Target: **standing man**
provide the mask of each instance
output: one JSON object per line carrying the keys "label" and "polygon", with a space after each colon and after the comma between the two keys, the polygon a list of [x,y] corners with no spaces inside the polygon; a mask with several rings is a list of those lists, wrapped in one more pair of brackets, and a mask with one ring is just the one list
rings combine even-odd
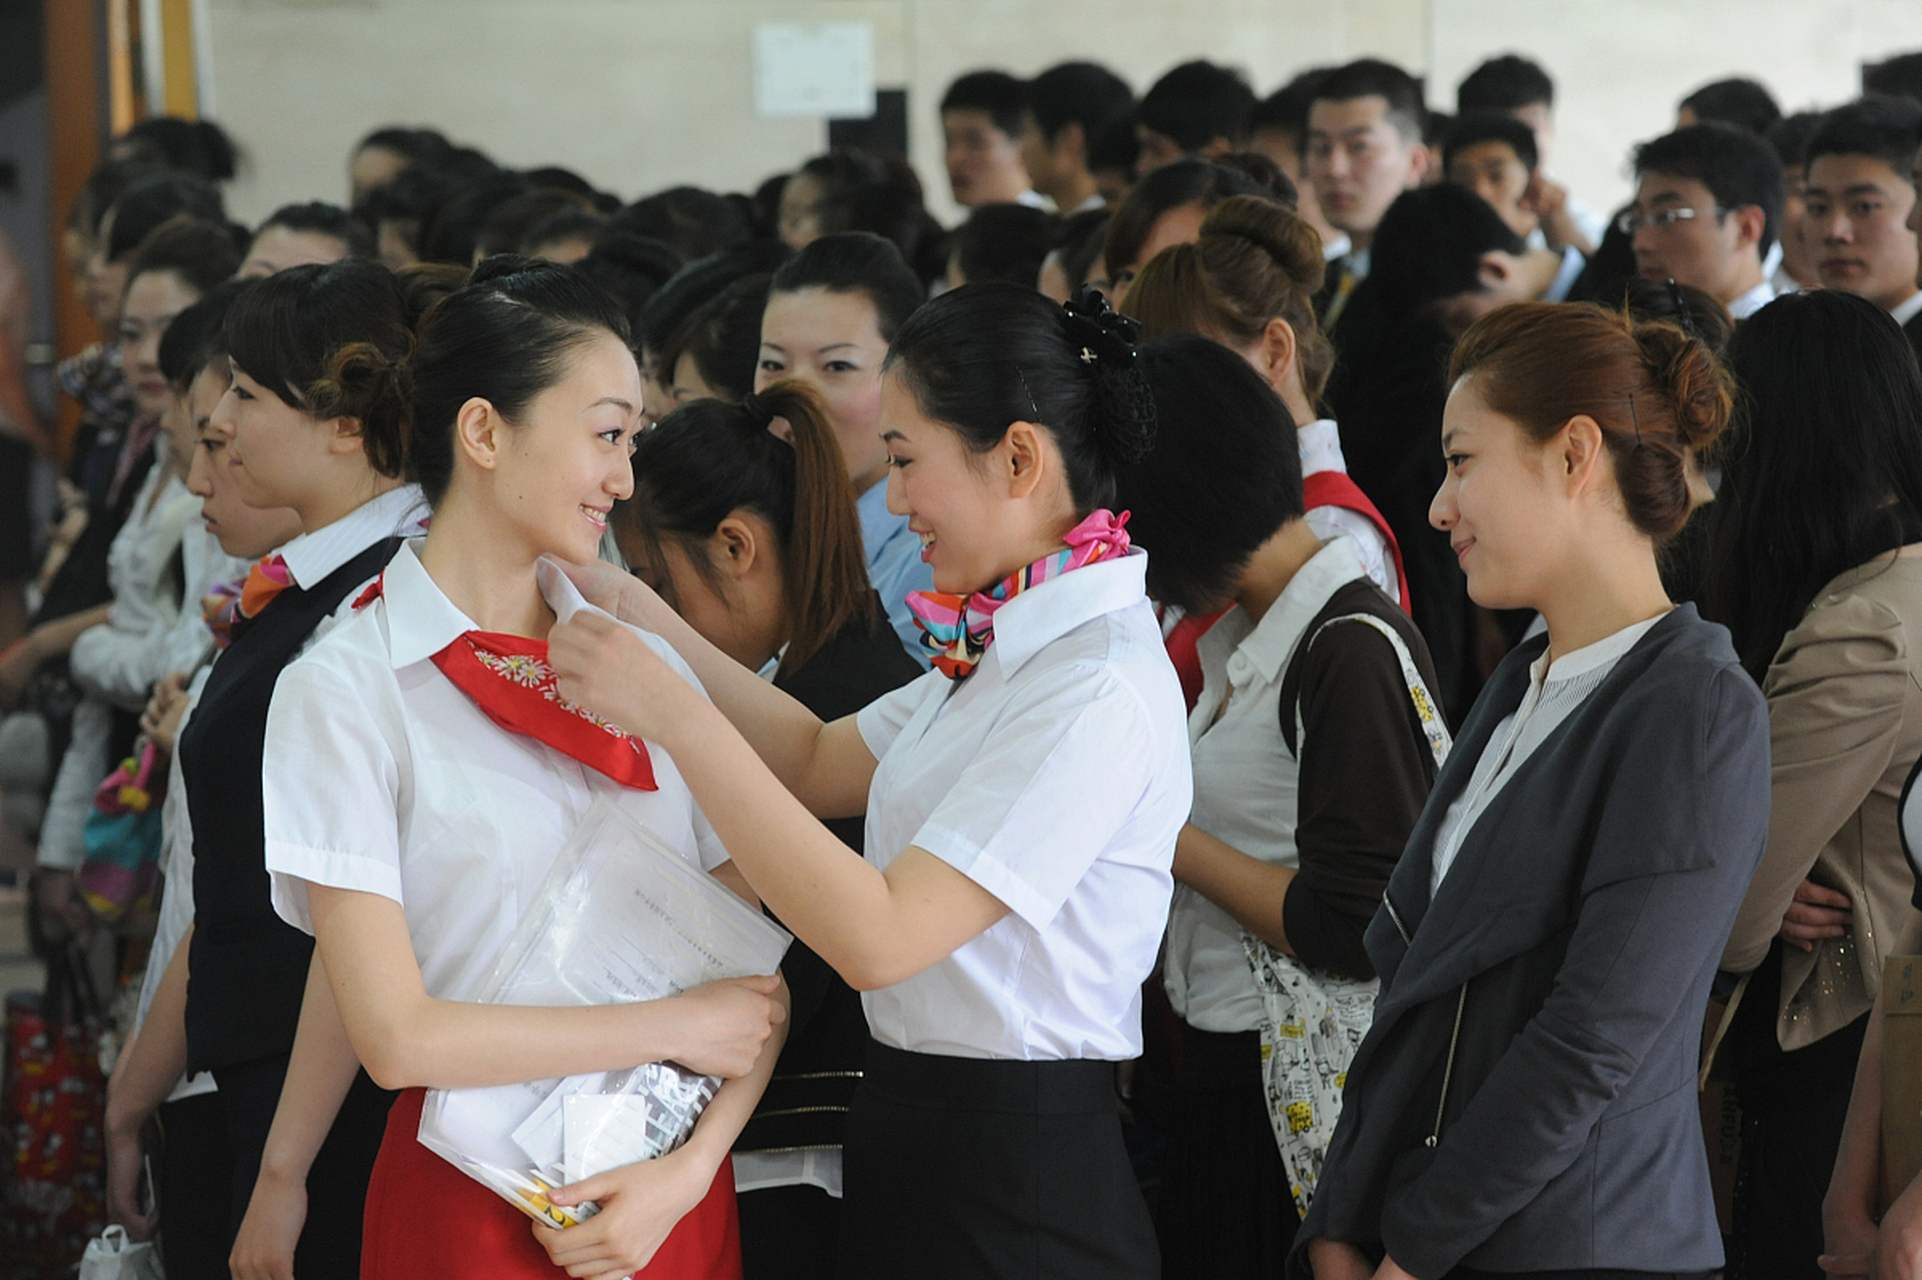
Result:
{"label": "standing man", "polygon": [[1063,216],[1106,206],[1090,164],[1090,148],[1106,129],[1127,117],[1134,105],[1134,95],[1128,84],[1106,68],[1090,62],[1067,62],[1045,70],[1029,82],[1024,127],[1020,135],[1020,154],[1035,190],[1052,201]]}
{"label": "standing man", "polygon": [[1635,155],[1637,190],[1634,204],[1620,216],[1621,229],[1630,236],[1639,276],[1657,282],[1670,278],[1713,295],[1739,320],[1760,309],[1775,296],[1762,264],[1775,240],[1785,199],[1782,165],[1770,145],[1754,133],[1729,125],[1712,122],[1686,126],[1640,146]]}
{"label": "standing man", "polygon": [[1019,203],[1040,206],[1040,198],[1032,188],[1019,143],[1026,111],[1026,85],[1015,77],[1002,71],[986,70],[967,73],[952,83],[941,101],[940,110],[945,146],[944,158],[955,202],[967,208],[990,203]]}
{"label": "standing man", "polygon": [[1336,324],[1356,284],[1368,274],[1370,248],[1376,228],[1387,209],[1402,192],[1421,184],[1431,159],[1423,142],[1426,112],[1419,83],[1403,69],[1377,59],[1362,59],[1331,71],[1317,89],[1309,111],[1307,172],[1326,220],[1350,238],[1351,250],[1335,267],[1317,309],[1325,329]]}
{"label": "standing man", "polygon": [[1910,174],[1922,138],[1922,106],[1905,99],[1866,99],[1831,110],[1818,124],[1805,149],[1803,240],[1814,255],[1822,287],[1855,293],[1891,313],[1916,349],[1922,350],[1922,290],[1917,289],[1918,247],[1909,227],[1918,198]]}

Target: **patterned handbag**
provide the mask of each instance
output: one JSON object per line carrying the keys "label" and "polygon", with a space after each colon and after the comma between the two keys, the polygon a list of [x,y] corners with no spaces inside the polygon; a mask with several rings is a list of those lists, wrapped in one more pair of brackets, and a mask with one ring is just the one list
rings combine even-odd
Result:
{"label": "patterned handbag", "polygon": [[[1371,1023],[1379,979],[1350,979],[1313,969],[1244,931],[1242,941],[1261,1002],[1261,1054],[1267,1109],[1298,1213],[1306,1216],[1340,1111],[1347,1070]],[[1356,613],[1330,619],[1302,644],[1303,651],[1327,628],[1346,621],[1370,625],[1387,638],[1397,654],[1412,703],[1438,768],[1445,758],[1452,741],[1407,645],[1390,625],[1367,613]],[[1306,733],[1297,702],[1295,750],[1299,756]]]}

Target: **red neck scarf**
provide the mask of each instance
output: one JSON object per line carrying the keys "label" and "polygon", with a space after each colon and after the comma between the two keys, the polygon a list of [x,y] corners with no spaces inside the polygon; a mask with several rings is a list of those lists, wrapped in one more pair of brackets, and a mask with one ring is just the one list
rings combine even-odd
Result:
{"label": "red neck scarf", "polygon": [[[548,642],[470,629],[431,658],[438,669],[497,725],[510,732],[533,737],[623,785],[648,792],[658,788],[644,742],[558,694],[558,678],[548,662]],[[378,580],[353,603],[360,609],[380,596],[384,580]]]}

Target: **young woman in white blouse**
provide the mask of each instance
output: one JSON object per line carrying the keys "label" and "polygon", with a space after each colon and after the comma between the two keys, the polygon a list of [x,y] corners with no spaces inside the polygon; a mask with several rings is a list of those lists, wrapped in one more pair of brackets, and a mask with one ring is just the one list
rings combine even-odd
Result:
{"label": "young woman in white blouse", "polygon": [[[712,705],[622,627],[587,615],[555,630],[553,656],[565,692],[670,748],[748,880],[793,931],[862,991],[873,1040],[845,1138],[844,1274],[863,1277],[1156,1276],[1155,1240],[1122,1141],[1113,1093],[1114,1063],[1140,1053],[1140,985],[1152,966],[1171,892],[1170,857],[1192,796],[1181,697],[1143,589],[1144,560],[1110,511],[1115,466],[1139,457],[1152,428],[1152,407],[1134,364],[1132,329],[1088,292],[1062,310],[1027,288],[976,284],[929,302],[895,336],[883,381],[881,429],[893,468],[888,503],[919,536],[937,591],[913,599],[936,671],[827,726],[680,626],[646,588],[589,566],[578,579],[618,611],[665,632],[702,678]],[[867,809],[865,862],[813,819],[857,814]]]}
{"label": "young woman in white blouse", "polygon": [[[367,1190],[361,1276],[375,1280],[628,1275],[729,1280],[740,1275],[729,1146],[753,1107],[780,1047],[778,977],[715,983],[672,999],[594,1008],[523,1008],[473,1002],[569,837],[596,798],[611,798],[678,853],[745,891],[669,755],[554,697],[544,666],[548,628],[582,604],[560,574],[536,580],[540,557],[593,558],[615,502],[633,489],[629,454],[640,423],[641,381],[618,310],[592,285],[562,266],[497,256],[425,316],[404,376],[413,389],[407,457],[435,511],[426,539],[401,547],[354,614],[285,673],[268,716],[263,784],[266,855],[277,911],[315,936],[318,958],[273,1139],[298,1154],[309,1150],[362,1062],[380,1084],[401,1089]],[[565,1231],[537,1224],[416,1140],[424,1090],[512,1084],[668,1060],[728,1078],[683,1147],[563,1189],[561,1202],[599,1201],[601,1213]],[[398,381],[397,362],[352,353],[336,362],[336,376]]]}
{"label": "young woman in white blouse", "polygon": [[1342,1111],[1287,1274],[1324,1280],[1516,1274],[1563,1277],[1706,1277],[1723,1263],[1695,1088],[1702,1013],[1729,927],[1760,856],[1769,820],[1769,747],[1766,709],[1723,630],[1665,596],[1655,550],[1686,521],[1690,459],[1724,430],[1731,402],[1728,375],[1701,341],[1666,323],[1645,323],[1589,305],[1525,303],[1498,309],[1469,329],[1455,350],[1440,443],[1448,468],[1430,517],[1449,537],[1477,604],[1540,611],[1548,628],[1504,659],[1468,715],[1364,938],[1382,982],[1372,1025],[1349,1068]]}

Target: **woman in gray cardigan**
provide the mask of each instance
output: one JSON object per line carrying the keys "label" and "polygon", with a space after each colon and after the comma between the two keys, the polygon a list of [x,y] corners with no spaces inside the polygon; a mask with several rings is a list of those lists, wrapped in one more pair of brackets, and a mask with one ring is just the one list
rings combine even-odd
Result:
{"label": "woman in gray cardigan", "polygon": [[1704,346],[1671,324],[1639,323],[1595,307],[1519,304],[1486,316],[1455,350],[1442,442],[1449,469],[1430,516],[1448,535],[1478,604],[1540,611],[1548,633],[1508,655],[1470,713],[1365,939],[1383,980],[1373,1027],[1353,1062],[1318,1196],[1303,1223],[1289,1274],[1319,1280],[1434,1280],[1490,1274],[1561,1277],[1706,1276],[1722,1261],[1694,1088],[1701,1015],[1725,937],[1766,838],[1769,778],[1766,708],[1722,630],[1665,597],[1655,551],[1687,518],[1687,462],[1724,429],[1731,401],[1727,377]]}

